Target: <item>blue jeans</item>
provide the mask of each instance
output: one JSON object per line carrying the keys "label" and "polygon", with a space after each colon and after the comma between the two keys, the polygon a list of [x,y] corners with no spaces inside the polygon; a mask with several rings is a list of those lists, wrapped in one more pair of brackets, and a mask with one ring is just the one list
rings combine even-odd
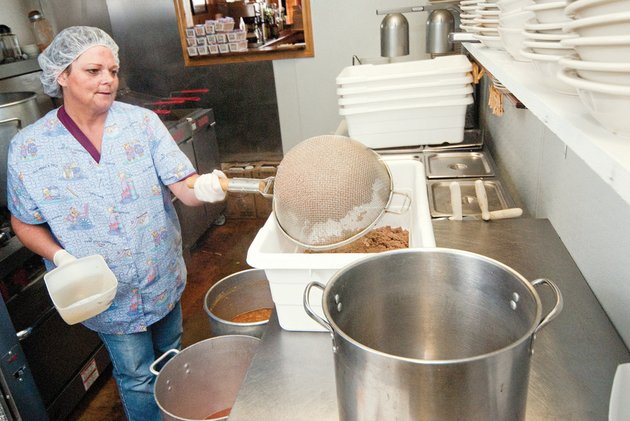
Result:
{"label": "blue jeans", "polygon": [[117,384],[122,404],[129,421],[158,421],[162,419],[154,397],[154,387],[156,376],[150,372],[149,367],[157,358],[170,349],[180,349],[182,333],[182,316],[181,305],[179,302],[172,311],[162,319],[149,327],[147,331],[137,333],[120,335],[98,333],[108,351],[113,364],[113,374]]}

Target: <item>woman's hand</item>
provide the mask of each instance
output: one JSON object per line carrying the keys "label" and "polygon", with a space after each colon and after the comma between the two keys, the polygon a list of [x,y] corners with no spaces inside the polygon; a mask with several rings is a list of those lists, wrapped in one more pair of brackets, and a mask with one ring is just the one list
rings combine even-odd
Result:
{"label": "woman's hand", "polygon": [[77,260],[77,258],[73,255],[68,252],[64,249],[60,249],[54,254],[53,259],[54,264],[58,267],[63,265]]}
{"label": "woman's hand", "polygon": [[199,206],[207,202],[218,202],[224,200],[226,196],[226,192],[221,185],[223,179],[227,183],[227,178],[223,172],[215,169],[212,173],[201,175],[193,175],[183,180],[168,186],[174,195],[187,206]]}
{"label": "woman's hand", "polygon": [[209,203],[218,202],[224,200],[226,196],[226,192],[223,188],[220,179],[227,180],[226,175],[221,171],[215,169],[212,173],[200,175],[194,182],[194,193],[197,199],[206,202],[211,202]]}

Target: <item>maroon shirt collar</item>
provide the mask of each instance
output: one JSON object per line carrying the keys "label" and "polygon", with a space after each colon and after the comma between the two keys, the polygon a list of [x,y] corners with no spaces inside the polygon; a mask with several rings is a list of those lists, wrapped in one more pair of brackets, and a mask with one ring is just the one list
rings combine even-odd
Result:
{"label": "maroon shirt collar", "polygon": [[88,138],[81,130],[66,112],[64,106],[62,106],[58,109],[57,116],[61,122],[66,128],[84,148],[91,155],[94,160],[98,163],[100,162],[101,155]]}

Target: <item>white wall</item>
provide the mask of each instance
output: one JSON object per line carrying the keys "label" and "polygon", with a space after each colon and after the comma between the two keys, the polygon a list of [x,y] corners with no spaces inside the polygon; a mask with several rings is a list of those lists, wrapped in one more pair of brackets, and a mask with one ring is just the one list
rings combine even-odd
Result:
{"label": "white wall", "polygon": [[[344,67],[352,65],[352,56],[372,58],[380,56],[380,23],[384,16],[376,16],[376,10],[427,4],[427,1],[409,0],[311,0],[312,21],[315,47],[315,56],[311,58],[284,60],[275,60],[273,64],[280,119],[283,150],[285,152],[298,143],[312,136],[333,133],[341,119],[338,113],[335,78]],[[403,59],[415,59],[428,58],[425,53],[425,31],[427,12],[405,14],[410,26],[410,55]]]}
{"label": "white wall", "polygon": [[515,108],[510,103],[504,103],[506,113],[500,118],[487,113],[486,100],[482,99],[482,107],[493,157],[500,169],[501,178],[515,191],[530,215],[534,217],[549,219],[600,302],[627,345],[630,345],[630,206],[606,183],[598,176],[554,134],[529,111]]}

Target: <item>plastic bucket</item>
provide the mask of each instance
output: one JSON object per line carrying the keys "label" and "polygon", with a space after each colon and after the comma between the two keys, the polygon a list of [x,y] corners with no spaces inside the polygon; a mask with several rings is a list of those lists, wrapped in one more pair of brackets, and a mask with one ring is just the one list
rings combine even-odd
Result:
{"label": "plastic bucket", "polygon": [[118,282],[114,274],[100,255],[93,255],[78,259],[62,265],[44,275],[45,283],[52,301],[60,315],[66,323],[71,325],[81,322],[97,315],[109,308],[116,294]]}

